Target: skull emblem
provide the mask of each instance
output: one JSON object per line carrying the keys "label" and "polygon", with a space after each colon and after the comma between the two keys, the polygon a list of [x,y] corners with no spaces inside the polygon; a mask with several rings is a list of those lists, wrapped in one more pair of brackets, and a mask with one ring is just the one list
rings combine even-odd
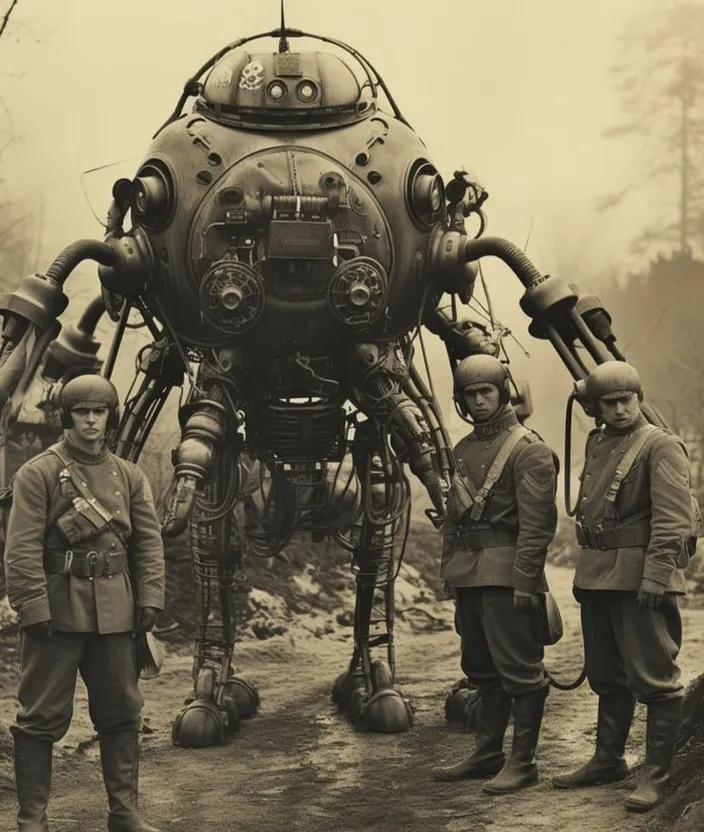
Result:
{"label": "skull emblem", "polygon": [[262,61],[252,61],[243,68],[239,84],[239,88],[245,90],[257,90],[262,86],[264,79],[264,67]]}

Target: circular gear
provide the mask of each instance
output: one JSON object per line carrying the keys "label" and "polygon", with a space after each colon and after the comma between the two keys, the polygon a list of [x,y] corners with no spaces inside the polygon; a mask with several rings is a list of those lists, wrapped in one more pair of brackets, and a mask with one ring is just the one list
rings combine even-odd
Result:
{"label": "circular gear", "polygon": [[336,318],[349,326],[362,327],[369,325],[381,315],[386,305],[388,290],[388,281],[386,273],[382,265],[371,257],[359,256],[345,262],[335,271],[330,283],[328,293],[328,302]]}
{"label": "circular gear", "polygon": [[200,300],[204,318],[221,331],[233,335],[242,334],[253,328],[263,311],[265,297],[264,284],[258,272],[247,264],[236,261],[218,261],[210,267],[203,277],[200,289]]}

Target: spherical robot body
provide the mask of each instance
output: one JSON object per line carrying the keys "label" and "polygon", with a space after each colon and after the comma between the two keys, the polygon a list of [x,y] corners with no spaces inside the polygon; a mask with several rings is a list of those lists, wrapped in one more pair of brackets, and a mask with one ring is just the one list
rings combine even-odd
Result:
{"label": "spherical robot body", "polygon": [[149,289],[178,338],[190,346],[213,347],[239,343],[252,356],[277,359],[301,351],[311,355],[330,355],[356,341],[389,342],[415,327],[427,292],[431,246],[445,213],[444,184],[417,135],[402,121],[377,109],[376,98],[339,56],[322,52],[254,53],[235,48],[217,61],[202,84],[193,111],[171,122],[157,134],[133,183],[132,222],[149,240],[154,266]]}

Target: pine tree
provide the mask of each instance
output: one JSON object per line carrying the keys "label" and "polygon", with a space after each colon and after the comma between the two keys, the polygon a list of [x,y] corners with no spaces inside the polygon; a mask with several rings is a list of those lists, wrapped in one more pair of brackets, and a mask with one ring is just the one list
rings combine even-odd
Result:
{"label": "pine tree", "polygon": [[642,187],[650,188],[654,220],[633,243],[634,251],[642,253],[655,246],[660,250],[673,248],[682,253],[704,250],[704,4],[693,0],[675,0],[653,12],[643,13],[632,21],[620,39],[622,62],[613,68],[616,89],[621,99],[622,121],[605,133],[609,137],[628,136],[641,139],[641,152],[635,161],[633,179],[620,192],[604,199],[601,208],[613,207]]}

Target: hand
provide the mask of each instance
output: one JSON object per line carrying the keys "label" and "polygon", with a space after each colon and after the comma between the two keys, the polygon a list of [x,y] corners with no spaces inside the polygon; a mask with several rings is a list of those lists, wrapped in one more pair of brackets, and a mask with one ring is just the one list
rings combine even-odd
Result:
{"label": "hand", "polygon": [[643,578],[637,596],[637,603],[640,609],[644,610],[649,609],[656,609],[661,605],[664,595],[666,587],[647,578]]}
{"label": "hand", "polygon": [[137,632],[144,633],[151,631],[156,623],[156,620],[161,610],[151,607],[143,607],[139,609],[139,615],[138,619]]}
{"label": "hand", "polygon": [[513,589],[513,606],[514,610],[533,610],[537,611],[539,608],[539,594]]}
{"label": "hand", "polygon": [[24,626],[22,629],[28,636],[36,641],[43,643],[50,643],[52,636],[52,630],[50,620],[46,620]]}
{"label": "hand", "polygon": [[444,582],[442,588],[442,600],[456,600],[456,594],[455,589]]}

